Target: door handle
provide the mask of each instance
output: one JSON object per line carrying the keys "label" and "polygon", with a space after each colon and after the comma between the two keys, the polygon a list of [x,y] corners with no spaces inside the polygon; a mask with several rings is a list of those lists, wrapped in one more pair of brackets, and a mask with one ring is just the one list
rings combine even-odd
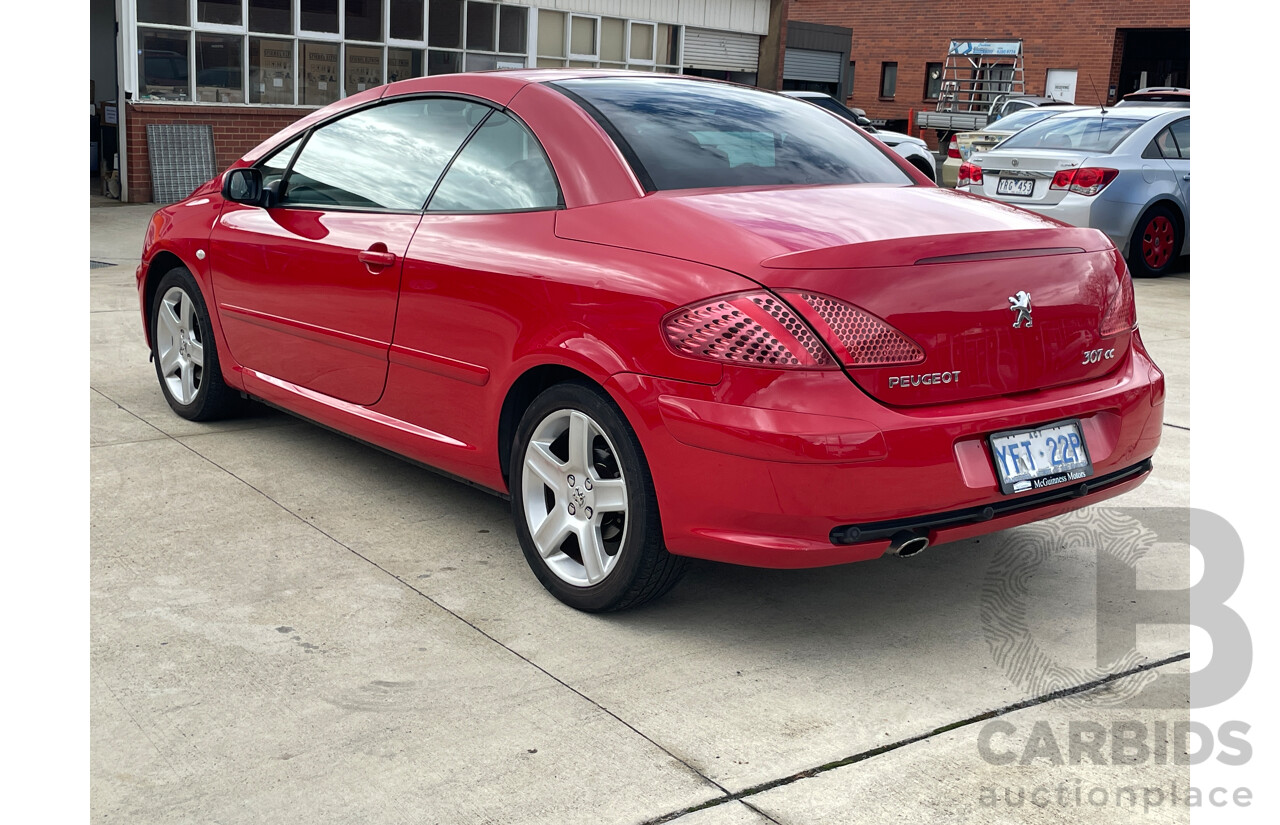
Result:
{"label": "door handle", "polygon": [[1189,175],[1191,174],[1185,174],[1182,179],[1185,181],[1189,181],[1191,176]]}
{"label": "door handle", "polygon": [[357,256],[358,260],[365,264],[371,271],[384,269],[395,264],[397,257],[394,253],[389,252],[384,244],[378,243],[366,250],[359,252]]}

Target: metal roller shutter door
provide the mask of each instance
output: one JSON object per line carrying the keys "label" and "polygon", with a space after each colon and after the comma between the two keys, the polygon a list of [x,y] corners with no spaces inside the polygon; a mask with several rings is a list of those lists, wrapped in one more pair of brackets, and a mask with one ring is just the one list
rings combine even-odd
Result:
{"label": "metal roller shutter door", "polygon": [[839,83],[841,78],[842,53],[836,52],[787,48],[785,52],[783,78],[791,80],[796,80]]}
{"label": "metal roller shutter door", "polygon": [[740,72],[756,72],[758,68],[760,37],[757,35],[686,27],[683,51],[683,65],[688,68]]}

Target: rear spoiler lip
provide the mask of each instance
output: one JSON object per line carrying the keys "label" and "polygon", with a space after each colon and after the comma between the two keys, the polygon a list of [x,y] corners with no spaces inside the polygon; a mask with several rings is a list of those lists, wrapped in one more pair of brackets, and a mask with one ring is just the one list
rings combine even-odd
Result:
{"label": "rear spoiler lip", "polygon": [[979,232],[883,239],[787,253],[762,260],[760,266],[766,269],[856,269],[966,262],[1024,257],[1114,251],[1114,243],[1102,232],[1095,229],[1064,226],[1032,229]]}
{"label": "rear spoiler lip", "polygon": [[1001,259],[1082,253],[1087,251],[1080,247],[1045,247],[1047,248],[1016,249],[985,252],[969,253],[920,259],[915,261],[915,265],[923,265],[949,263],[969,262],[983,260],[997,260]]}

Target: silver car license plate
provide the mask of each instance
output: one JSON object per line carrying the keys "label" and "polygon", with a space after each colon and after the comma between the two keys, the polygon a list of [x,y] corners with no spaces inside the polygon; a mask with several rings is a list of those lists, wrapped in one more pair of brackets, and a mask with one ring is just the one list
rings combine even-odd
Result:
{"label": "silver car license plate", "polygon": [[1009,431],[993,434],[988,438],[1002,493],[1009,494],[1050,487],[1079,480],[1092,475],[1093,470],[1078,420],[1068,420],[1046,425],[1036,429]]}
{"label": "silver car license plate", "polygon": [[1020,178],[1002,177],[998,179],[997,188],[997,194],[1002,195],[1009,195],[1023,197],[1028,197],[1033,194],[1034,186],[1034,180],[1030,178]]}

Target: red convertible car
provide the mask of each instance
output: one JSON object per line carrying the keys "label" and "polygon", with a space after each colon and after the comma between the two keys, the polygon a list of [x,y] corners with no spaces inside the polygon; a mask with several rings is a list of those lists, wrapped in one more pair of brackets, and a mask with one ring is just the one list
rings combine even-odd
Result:
{"label": "red convertible car", "polygon": [[582,611],[614,610],[642,603],[670,589],[691,557],[766,567],[813,567],[897,555],[1063,513],[1133,489],[1148,475],[1161,432],[1164,380],[1139,339],[1130,273],[1106,235],[935,186],[867,133],[806,103],[764,91],[692,78],[626,72],[530,70],[420,78],[372,89],[316,111],[258,147],[183,201],[157,210],[147,232],[136,284],[160,386],[176,414],[199,421],[227,415],[253,398],[511,498],[516,533],[533,572],[556,597]]}

